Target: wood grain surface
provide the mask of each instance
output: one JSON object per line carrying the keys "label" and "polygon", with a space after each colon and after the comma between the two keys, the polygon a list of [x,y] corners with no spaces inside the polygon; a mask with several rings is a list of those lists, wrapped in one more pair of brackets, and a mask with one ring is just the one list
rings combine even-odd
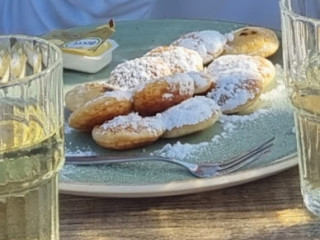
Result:
{"label": "wood grain surface", "polygon": [[320,218],[311,215],[305,208],[303,204],[299,186],[298,168],[296,167],[279,174],[247,184],[221,190],[189,195],[169,197],[136,199],[96,198],[66,195],[60,195],[60,231],[62,240],[80,240],[84,239],[91,240],[110,239],[114,240],[127,239],[133,240],[138,239],[182,239],[186,240],[211,239],[320,239]]}

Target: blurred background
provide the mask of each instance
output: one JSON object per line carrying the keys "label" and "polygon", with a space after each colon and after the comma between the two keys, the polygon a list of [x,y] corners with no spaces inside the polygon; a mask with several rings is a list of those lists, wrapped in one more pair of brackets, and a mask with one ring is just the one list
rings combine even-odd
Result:
{"label": "blurred background", "polygon": [[200,19],[205,19],[243,23],[253,25],[263,26],[275,29],[280,29],[280,19],[279,0],[196,0],[156,0],[150,15],[151,18],[177,18]]}
{"label": "blurred background", "polygon": [[113,18],[117,21],[122,20],[145,19],[149,18],[162,19],[170,18],[201,19],[227,21],[263,26],[275,29],[280,29],[280,17],[278,0],[190,0],[96,0],[92,1],[84,0],[48,0],[44,1],[40,0],[0,0],[0,34],[18,33],[36,35],[44,34],[55,29],[61,29],[70,27],[105,23],[108,19]]}

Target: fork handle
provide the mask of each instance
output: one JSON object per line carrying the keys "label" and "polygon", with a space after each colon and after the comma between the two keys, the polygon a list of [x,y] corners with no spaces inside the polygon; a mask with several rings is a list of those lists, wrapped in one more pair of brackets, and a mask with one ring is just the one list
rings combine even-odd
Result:
{"label": "fork handle", "polygon": [[83,165],[96,165],[101,164],[122,163],[128,162],[147,161],[158,161],[170,163],[181,166],[188,169],[196,169],[197,165],[195,164],[177,160],[176,159],[159,156],[141,156],[127,155],[107,156],[103,156],[93,155],[91,156],[66,156],[66,164]]}

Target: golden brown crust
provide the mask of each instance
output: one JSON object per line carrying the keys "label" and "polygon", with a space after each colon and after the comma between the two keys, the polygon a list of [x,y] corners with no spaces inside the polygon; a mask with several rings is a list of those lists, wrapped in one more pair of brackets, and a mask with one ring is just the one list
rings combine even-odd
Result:
{"label": "golden brown crust", "polygon": [[164,131],[161,124],[156,117],[149,117],[143,118],[139,116],[135,113],[130,113],[129,115],[116,117],[112,120],[94,128],[92,132],[92,137],[99,145],[109,149],[114,149],[119,150],[130,149],[145,146],[155,141],[162,135]]}
{"label": "golden brown crust", "polygon": [[125,99],[118,99],[113,97],[105,96],[100,97],[86,103],[71,114],[68,121],[70,127],[83,131],[91,131],[94,126],[101,124],[107,120],[113,119],[115,117],[119,115],[124,115],[130,113],[132,110],[132,101]]}
{"label": "golden brown crust", "polygon": [[97,126],[93,129],[92,134],[92,136],[95,142],[101,146],[110,149],[120,150],[131,149],[140,147],[145,146],[152,143],[157,140],[160,136],[149,135],[147,132],[143,131],[139,132],[141,133],[120,132],[116,133],[111,131],[105,130],[103,130]]}
{"label": "golden brown crust", "polygon": [[144,116],[150,116],[163,111],[168,108],[177,104],[188,98],[192,97],[194,93],[194,84],[192,79],[188,75],[184,74],[174,74],[176,75],[169,76],[155,80],[145,84],[142,89],[137,91],[133,97],[133,109],[141,115]]}
{"label": "golden brown crust", "polygon": [[258,65],[258,69],[261,74],[262,75],[264,80],[263,82],[263,86],[265,87],[269,85],[272,81],[274,78],[276,74],[276,70],[275,67],[271,61],[265,58],[257,56],[253,57],[257,60]]}
{"label": "golden brown crust", "polygon": [[116,87],[106,83],[100,82],[89,82],[91,83],[87,83],[76,86],[65,94],[65,104],[68,109],[73,112],[74,111],[83,105],[87,102],[99,96],[104,93],[109,91],[113,91],[117,89]]}
{"label": "golden brown crust", "polygon": [[233,32],[234,37],[232,41],[229,41],[225,47],[224,54],[245,54],[255,56],[268,57],[274,54],[278,50],[279,46],[279,41],[277,35],[271,30],[266,28],[249,26],[247,27],[241,28]]}

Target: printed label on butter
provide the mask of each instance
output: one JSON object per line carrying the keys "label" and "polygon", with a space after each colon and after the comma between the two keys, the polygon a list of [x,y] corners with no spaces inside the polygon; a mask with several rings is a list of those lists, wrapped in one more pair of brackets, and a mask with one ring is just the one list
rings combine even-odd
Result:
{"label": "printed label on butter", "polygon": [[98,46],[102,43],[102,39],[100,38],[85,38],[83,39],[77,40],[69,42],[64,44],[63,47],[70,48],[89,48]]}
{"label": "printed label on butter", "polygon": [[54,43],[61,48],[62,51],[68,53],[89,56],[96,56],[109,49],[111,44],[105,44],[106,40],[110,38],[115,31],[115,25],[113,20],[111,19],[108,24],[102,25],[95,28],[81,27],[73,28],[62,30],[56,30],[45,35],[42,37]]}

